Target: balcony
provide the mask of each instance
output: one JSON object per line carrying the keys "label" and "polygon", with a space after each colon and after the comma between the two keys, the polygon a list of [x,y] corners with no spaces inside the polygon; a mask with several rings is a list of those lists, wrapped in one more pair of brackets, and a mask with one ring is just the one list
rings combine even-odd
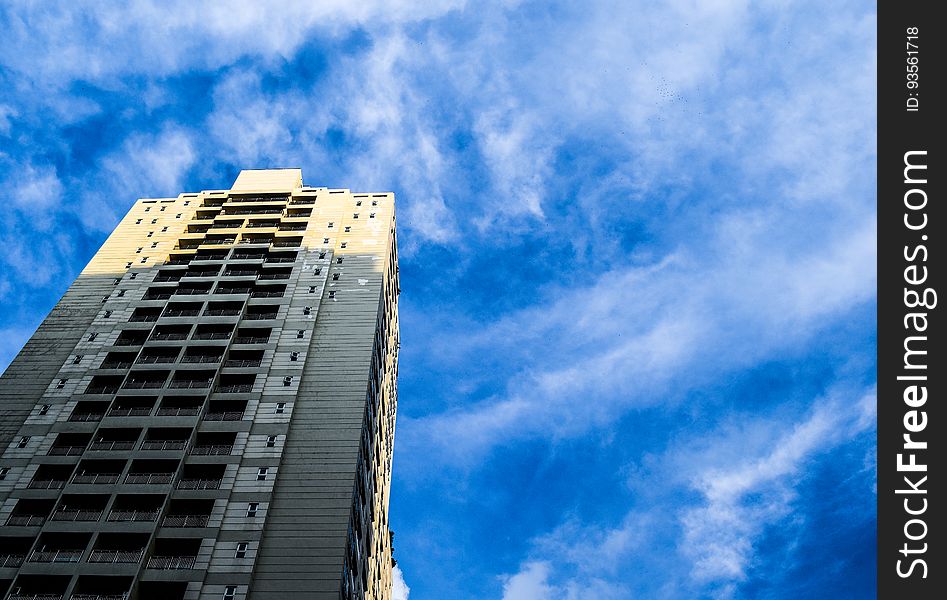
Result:
{"label": "balcony", "polygon": [[311,205],[315,204],[315,198],[299,198],[291,201],[289,204],[293,206],[298,205]]}
{"label": "balcony", "polygon": [[244,320],[270,320],[275,319],[279,316],[277,312],[270,312],[266,313],[248,313],[243,316]]}
{"label": "balcony", "polygon": [[50,520],[55,521],[92,522],[100,520],[103,510],[85,509],[65,509],[63,510],[58,510],[52,513]]}
{"label": "balcony", "polygon": [[290,278],[290,273],[270,273],[264,272],[259,275],[258,279],[266,281],[269,280],[284,280]]}
{"label": "balcony", "polygon": [[174,290],[174,295],[204,295],[209,294],[210,290],[209,288],[187,287],[181,287]]}
{"label": "balcony", "polygon": [[156,508],[152,510],[124,510],[120,509],[112,510],[108,515],[107,520],[113,522],[153,522],[157,521],[160,511]]}
{"label": "balcony", "polygon": [[200,389],[209,387],[211,384],[211,380],[194,380],[180,379],[178,380],[172,380],[169,387],[173,389]]}
{"label": "balcony", "polygon": [[170,570],[193,569],[196,562],[196,556],[153,556],[148,559],[146,567],[150,569]]}
{"label": "balcony", "polygon": [[[219,489],[223,479],[182,479],[177,482],[176,488],[180,490],[214,490]],[[196,454],[193,451],[192,454]]]}
{"label": "balcony", "polygon": [[189,454],[201,456],[210,455],[230,455],[233,450],[233,444],[213,444],[211,445],[197,445],[192,447]]}
{"label": "balcony", "polygon": [[158,314],[154,313],[152,314],[134,314],[129,318],[129,322],[152,322],[157,320]]}
{"label": "balcony", "polygon": [[217,363],[221,361],[223,355],[185,355],[181,362],[191,364],[198,364]]}
{"label": "balcony", "polygon": [[230,338],[232,332],[229,331],[223,332],[216,331],[218,332],[197,332],[192,336],[192,340],[224,340]]}
{"label": "balcony", "polygon": [[179,341],[186,340],[188,336],[188,332],[155,332],[150,339],[154,341]]}
{"label": "balcony", "polygon": [[[142,298],[144,300],[164,300],[169,299],[172,295],[172,290],[169,289],[160,291],[149,291],[144,294]],[[117,344],[115,345],[125,345],[123,344]]]}
{"label": "balcony", "polygon": [[215,294],[223,295],[232,294],[248,294],[253,292],[253,288],[249,287],[238,287],[224,286],[220,286],[215,290]]}
{"label": "balcony", "polygon": [[269,257],[264,261],[267,263],[292,263],[296,261],[296,257]]}
{"label": "balcony", "polygon": [[69,422],[95,422],[101,420],[104,416],[105,412],[73,412],[69,418]]}
{"label": "balcony", "polygon": [[203,245],[226,245],[235,243],[235,238],[219,238],[217,239],[207,239],[203,241]]}
{"label": "balcony", "polygon": [[288,240],[284,241],[276,241],[271,245],[275,248],[297,247],[301,246],[302,242],[301,240],[295,241],[297,240]]}
{"label": "balcony", "polygon": [[240,228],[242,225],[242,220],[237,222],[217,222],[213,223],[211,227],[215,229],[225,229]]}
{"label": "balcony", "polygon": [[112,484],[117,483],[120,477],[120,473],[81,473],[73,476],[71,482],[75,484]]}
{"label": "balcony", "polygon": [[202,514],[169,514],[163,519],[162,526],[175,528],[192,527],[206,527],[209,521],[210,515]]}
{"label": "balcony", "polygon": [[283,297],[284,293],[284,290],[275,290],[271,291],[267,290],[258,289],[253,291],[251,297],[256,298],[270,298]]}
{"label": "balcony", "polygon": [[56,550],[38,550],[33,552],[29,557],[28,562],[53,563],[74,563],[79,562],[85,549],[58,549]]}
{"label": "balcony", "polygon": [[279,231],[304,231],[307,227],[307,223],[284,223],[279,226]]}
{"label": "balcony", "polygon": [[164,317],[188,317],[197,316],[199,313],[199,309],[176,310],[168,309],[161,315]]}
{"label": "balcony", "polygon": [[259,271],[247,269],[232,269],[224,272],[224,277],[252,277],[257,275]]}
{"label": "balcony", "polygon": [[259,344],[268,343],[269,337],[267,336],[239,336],[234,339],[234,344]]}
{"label": "balcony", "polygon": [[[89,555],[88,562],[93,563],[111,563],[120,564],[139,563],[144,555],[144,549],[133,550],[101,549],[93,549]],[[76,595],[71,597],[75,599]]]}
{"label": "balcony", "polygon": [[127,389],[157,389],[163,387],[165,380],[163,379],[138,379],[140,380],[130,379],[123,384],[122,388]]}
{"label": "balcony", "polygon": [[151,354],[149,355],[141,355],[136,362],[139,364],[166,364],[175,362],[178,354]]}
{"label": "balcony", "polygon": [[[241,308],[229,308],[225,309],[209,309],[205,310],[204,315],[207,316],[238,316],[241,312]],[[222,293],[218,288],[217,293]]]}
{"label": "balcony", "polygon": [[[129,361],[112,361],[106,360],[101,364],[99,368],[104,369],[126,369],[132,366],[133,363]],[[91,393],[87,391],[86,393]]]}
{"label": "balcony", "polygon": [[85,446],[75,445],[77,446],[65,446],[53,445],[46,454],[49,456],[78,456],[82,454],[85,449]]}
{"label": "balcony", "polygon": [[112,394],[117,392],[120,386],[116,384],[104,385],[98,385],[90,384],[87,388],[85,392],[86,394],[95,395],[99,395]]}
{"label": "balcony", "polygon": [[228,359],[224,364],[225,367],[240,368],[259,367],[262,363],[262,359],[261,358],[257,359]]}
{"label": "balcony", "polygon": [[[174,472],[169,472],[167,473],[130,473],[126,476],[125,483],[130,484],[165,485],[170,484],[174,476]],[[151,449],[143,446],[143,449]]]}

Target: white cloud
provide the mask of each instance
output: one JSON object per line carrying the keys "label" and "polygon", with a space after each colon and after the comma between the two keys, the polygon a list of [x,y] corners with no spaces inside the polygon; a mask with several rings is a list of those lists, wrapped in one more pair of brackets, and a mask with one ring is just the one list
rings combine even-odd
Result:
{"label": "white cloud", "polygon": [[408,600],[410,591],[410,589],[405,582],[401,569],[397,565],[392,568],[392,577],[393,581],[392,586],[392,600]]}
{"label": "white cloud", "polygon": [[518,573],[504,579],[502,600],[550,600],[556,597],[553,588],[546,583],[549,576],[550,566],[548,562],[534,561],[525,564]]}
{"label": "white cloud", "polygon": [[[60,203],[63,198],[63,187],[53,166],[49,165],[41,165],[37,167],[32,164],[28,164],[9,174],[12,185],[12,198],[18,207],[35,215],[42,214],[45,210]],[[44,222],[41,218],[35,225],[42,227]]]}

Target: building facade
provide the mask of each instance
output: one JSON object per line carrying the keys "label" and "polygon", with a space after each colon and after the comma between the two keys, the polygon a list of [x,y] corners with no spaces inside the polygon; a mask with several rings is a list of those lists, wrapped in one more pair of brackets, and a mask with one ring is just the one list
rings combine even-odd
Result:
{"label": "building facade", "polygon": [[299,169],[242,171],[231,189],[138,200],[0,378],[0,598],[15,600],[389,599],[391,592],[391,538],[388,511],[396,405],[398,268],[393,195],[304,186]]}

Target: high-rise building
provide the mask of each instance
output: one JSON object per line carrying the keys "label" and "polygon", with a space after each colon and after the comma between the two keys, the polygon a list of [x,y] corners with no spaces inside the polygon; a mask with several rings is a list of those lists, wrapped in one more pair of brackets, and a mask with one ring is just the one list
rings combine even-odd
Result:
{"label": "high-rise building", "polygon": [[388,510],[396,404],[398,270],[393,195],[304,186],[299,169],[241,171],[232,188],[137,201],[0,378],[0,598],[11,600],[389,599],[391,592],[391,539]]}

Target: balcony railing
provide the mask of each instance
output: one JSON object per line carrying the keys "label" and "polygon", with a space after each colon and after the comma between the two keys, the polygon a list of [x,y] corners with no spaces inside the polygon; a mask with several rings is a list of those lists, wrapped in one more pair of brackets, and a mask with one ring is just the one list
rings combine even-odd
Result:
{"label": "balcony railing", "polygon": [[19,592],[15,592],[8,596],[9,600],[63,600],[63,595],[59,593],[41,593]]}
{"label": "balcony railing", "polygon": [[134,314],[129,318],[129,322],[152,322],[157,320],[158,316],[157,314],[148,314],[134,315]]}
{"label": "balcony railing", "polygon": [[187,355],[183,357],[181,363],[216,363],[221,361],[223,355]]}
{"label": "balcony railing", "polygon": [[125,451],[130,450],[135,446],[135,441],[131,440],[99,440],[91,443],[89,447],[89,451]]}
{"label": "balcony railing", "polygon": [[[171,297],[172,293],[171,291],[163,292],[148,292],[143,296],[143,300],[162,300],[167,299]],[[120,343],[116,345],[121,345]]]}
{"label": "balcony railing", "polygon": [[161,379],[162,380],[129,380],[124,383],[122,387],[126,389],[155,389],[163,387],[165,380]]}
{"label": "balcony railing", "polygon": [[235,344],[258,344],[267,343],[270,337],[252,336],[239,336],[233,339]]}
{"label": "balcony railing", "polygon": [[296,258],[284,257],[270,257],[272,258],[267,258],[265,262],[270,263],[290,263],[295,262]]}
{"label": "balcony railing", "polygon": [[30,489],[60,489],[65,486],[66,480],[54,479],[35,479],[30,481],[27,487]]}
{"label": "balcony railing", "polygon": [[93,412],[85,412],[77,413],[73,412],[69,417],[69,421],[76,422],[87,422],[98,421],[102,419],[105,413]]}
{"label": "balcony railing", "polygon": [[84,510],[78,509],[76,510],[62,510],[53,512],[51,516],[51,521],[74,521],[87,522],[99,520],[102,514],[102,510]]}
{"label": "balcony railing", "polygon": [[166,309],[162,315],[164,317],[182,317],[197,316],[199,313],[199,309],[188,309],[178,310]]}
{"label": "balcony railing", "polygon": [[203,277],[215,277],[219,270],[219,266],[217,269],[211,270],[193,271],[189,271],[184,274],[184,277],[190,278]]}
{"label": "balcony railing", "polygon": [[188,332],[171,332],[169,333],[154,333],[151,337],[152,340],[163,341],[176,341],[183,340],[187,339]]}
{"label": "balcony railing", "polygon": [[128,408],[113,408],[108,413],[108,417],[127,417],[148,416],[151,411],[151,407],[132,407]]}
{"label": "balcony railing", "polygon": [[277,248],[290,247],[300,247],[302,243],[301,241],[277,241],[272,244],[272,246]]}
{"label": "balcony railing", "polygon": [[212,382],[209,380],[172,380],[169,387],[176,389],[197,389],[209,387]]}
{"label": "balcony railing", "polygon": [[259,275],[259,280],[282,280],[289,279],[290,275],[287,273],[263,273]]}
{"label": "balcony railing", "polygon": [[126,476],[125,483],[130,484],[149,484],[162,485],[171,483],[174,473],[130,473]]}
{"label": "balcony railing", "polygon": [[242,309],[236,308],[232,309],[211,309],[205,310],[204,315],[207,316],[236,316],[240,314],[241,310]]}
{"label": "balcony railing", "polygon": [[250,223],[246,228],[276,228],[279,224],[276,222],[271,222],[267,223]]}
{"label": "balcony railing", "polygon": [[152,510],[112,510],[107,517],[107,521],[120,522],[144,522],[149,521],[154,522],[158,519],[159,511],[157,508]]}
{"label": "balcony railing", "polygon": [[244,238],[239,241],[239,244],[270,244],[273,240],[270,238]]}
{"label": "balcony railing", "polygon": [[46,454],[50,456],[77,456],[82,454],[85,448],[84,446],[52,446]]}
{"label": "balcony railing", "polygon": [[182,276],[182,274],[178,274],[174,275],[156,275],[153,279],[154,282],[169,282],[178,281]]}
{"label": "balcony railing", "polygon": [[215,290],[215,294],[247,294],[253,292],[252,288],[248,287],[228,287],[224,288],[219,288]]}
{"label": "balcony railing", "polygon": [[242,223],[213,223],[211,227],[217,229],[240,228]]}
{"label": "balcony railing", "polygon": [[227,209],[224,213],[224,215],[241,215],[264,214],[283,214],[283,208],[277,208],[267,209],[259,208],[257,209]]}
{"label": "balcony railing", "polygon": [[279,226],[279,231],[304,231],[308,226],[304,223],[297,224],[283,224]]}
{"label": "balcony railing", "polygon": [[252,392],[253,384],[228,384],[224,385],[219,385],[215,390],[216,392],[223,393],[247,393]]}
{"label": "balcony railing", "polygon": [[227,339],[231,336],[232,332],[197,332],[192,337],[193,340],[220,340]]}
{"label": "balcony railing", "polygon": [[165,527],[206,527],[209,521],[209,515],[188,514],[190,515],[167,515],[161,524]]}
{"label": "balcony railing", "polygon": [[225,367],[234,367],[238,368],[245,367],[258,367],[262,364],[262,359],[246,359],[244,360],[228,359],[224,364]]}
{"label": "balcony railing", "polygon": [[25,558],[25,554],[16,554],[2,553],[0,556],[0,568],[15,568],[21,566],[23,563]]}
{"label": "balcony railing", "polygon": [[179,288],[174,291],[175,294],[180,295],[205,295],[209,293],[209,288]]}
{"label": "balcony railing", "polygon": [[206,421],[237,421],[243,419],[244,412],[238,411],[227,411],[225,412],[214,412],[205,414],[203,418]]}
{"label": "balcony railing", "polygon": [[146,440],[142,442],[141,450],[158,451],[181,450],[185,448],[187,444],[187,440]]}
{"label": "balcony railing", "polygon": [[223,239],[215,239],[205,240],[201,243],[204,245],[222,245],[231,244],[235,242],[235,238],[225,238]]}
{"label": "balcony railing", "polygon": [[224,275],[226,277],[242,277],[255,276],[259,273],[254,270],[231,270],[225,272]]}
{"label": "balcony railing", "polygon": [[[137,363],[142,364],[162,364],[173,363],[175,360],[177,355],[142,355],[137,359]],[[156,337],[153,337],[153,339],[160,339]]]}
{"label": "balcony railing", "polygon": [[189,258],[184,259],[183,257],[178,259],[170,259],[163,264],[170,265],[185,265],[189,264],[190,260]]}
{"label": "balcony railing", "polygon": [[12,526],[36,526],[41,525],[46,521],[46,517],[42,515],[24,514],[12,514],[7,520],[5,524]]}
{"label": "balcony railing", "polygon": [[144,337],[138,338],[120,338],[116,339],[114,346],[127,346],[140,345],[144,342],[145,338]]}
{"label": "balcony railing", "polygon": [[228,455],[232,453],[233,449],[233,445],[198,445],[191,448],[190,453],[192,455]]}
{"label": "balcony railing", "polygon": [[127,600],[130,595],[126,592],[118,594],[97,594],[75,593],[70,596],[70,600]]}
{"label": "balcony railing", "polygon": [[96,395],[112,394],[118,391],[119,387],[117,385],[103,386],[90,386],[85,390],[85,394]]}
{"label": "balcony railing", "polygon": [[222,479],[182,479],[177,482],[176,488],[183,490],[214,490],[219,489],[222,482]]}
{"label": "balcony railing", "polygon": [[147,568],[152,569],[170,570],[193,569],[196,562],[196,556],[151,556],[147,562]]}
{"label": "balcony railing", "polygon": [[200,411],[200,407],[158,407],[157,416],[194,416],[198,415]]}
{"label": "balcony railing", "polygon": [[237,260],[260,260],[265,258],[264,254],[243,253],[235,252],[232,257],[232,259]]}
{"label": "balcony railing", "polygon": [[104,369],[125,369],[131,367],[133,363],[130,361],[106,361],[101,364],[99,368]]}
{"label": "balcony railing", "polygon": [[84,474],[78,474],[74,475],[71,481],[75,484],[115,484],[120,478],[120,473],[86,473]]}
{"label": "balcony railing", "polygon": [[298,199],[295,199],[290,202],[290,205],[311,205],[315,204],[315,199],[311,198],[302,198]]}
{"label": "balcony railing", "polygon": [[247,313],[244,317],[245,320],[265,320],[276,319],[278,314],[274,312],[272,313]]}
{"label": "balcony railing", "polygon": [[55,563],[72,563],[79,562],[83,553],[84,549],[58,549],[60,550],[40,551],[34,551],[29,557],[28,562]]}
{"label": "balcony railing", "polygon": [[[93,549],[90,554],[87,562],[94,563],[137,563],[141,561],[145,549],[131,550],[103,549]],[[73,594],[73,598],[77,597]]]}
{"label": "balcony railing", "polygon": [[262,298],[281,297],[284,295],[284,291],[265,291],[257,290],[252,292],[252,298]]}

